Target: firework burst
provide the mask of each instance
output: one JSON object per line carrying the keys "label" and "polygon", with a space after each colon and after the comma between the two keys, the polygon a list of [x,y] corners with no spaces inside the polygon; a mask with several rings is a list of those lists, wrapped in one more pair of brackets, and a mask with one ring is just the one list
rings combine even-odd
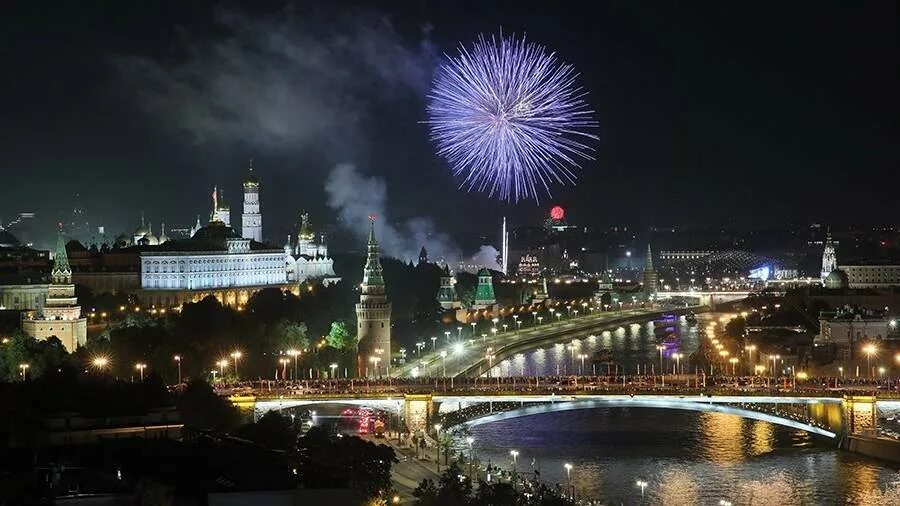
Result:
{"label": "firework burst", "polygon": [[542,188],[549,196],[551,184],[574,184],[579,162],[592,159],[589,142],[598,138],[590,132],[598,126],[585,99],[586,91],[576,84],[577,74],[572,66],[561,61],[544,47],[513,36],[504,39],[501,33],[499,39],[480,36],[471,49],[461,46],[457,57],[447,56],[436,77],[427,104],[428,124],[439,155],[447,159],[455,175],[461,179],[460,188],[485,192],[504,200],[538,199]]}

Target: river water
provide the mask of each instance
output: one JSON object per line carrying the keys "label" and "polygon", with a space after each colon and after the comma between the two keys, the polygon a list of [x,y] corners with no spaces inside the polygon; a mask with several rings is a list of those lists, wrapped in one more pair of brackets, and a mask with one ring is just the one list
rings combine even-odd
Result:
{"label": "river water", "polygon": [[[512,464],[510,450],[518,450],[518,472],[532,472],[532,462],[544,483],[566,485],[565,463],[572,463],[571,479],[579,496],[601,500],[605,504],[640,504],[641,492],[636,480],[646,481],[646,502],[680,504],[692,496],[698,504],[718,505],[721,499],[741,504],[748,495],[783,490],[784,504],[858,504],[865,492],[890,487],[900,478],[897,468],[835,449],[836,442],[793,429],[725,414],[642,408],[605,408],[541,414],[477,426],[471,429],[477,458],[509,469]],[[673,353],[680,352],[686,357],[697,348],[701,328],[721,315],[700,315],[696,324],[677,318],[668,332],[650,323],[629,326],[524,353],[496,365],[490,373],[505,375],[556,375],[582,371],[581,355],[611,355],[613,363],[633,374],[637,367],[659,368],[658,335],[668,335],[663,366],[671,372]],[[585,358],[584,372],[605,373],[606,366]]]}

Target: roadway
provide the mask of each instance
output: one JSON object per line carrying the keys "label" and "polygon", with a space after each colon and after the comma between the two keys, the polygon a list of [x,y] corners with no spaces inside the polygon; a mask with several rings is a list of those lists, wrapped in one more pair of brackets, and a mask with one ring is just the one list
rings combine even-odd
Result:
{"label": "roadway", "polygon": [[582,335],[603,330],[610,327],[653,318],[666,313],[684,313],[703,310],[701,306],[677,308],[637,308],[614,311],[598,311],[579,317],[569,317],[562,315],[554,322],[538,323],[533,318],[530,323],[523,319],[523,329],[502,331],[487,336],[445,342],[444,346],[435,346],[429,353],[427,343],[421,354],[410,354],[407,363],[391,369],[391,377],[406,378],[421,376],[434,376],[451,377],[479,375],[492,365],[514,354],[541,346],[548,342],[571,336]]}

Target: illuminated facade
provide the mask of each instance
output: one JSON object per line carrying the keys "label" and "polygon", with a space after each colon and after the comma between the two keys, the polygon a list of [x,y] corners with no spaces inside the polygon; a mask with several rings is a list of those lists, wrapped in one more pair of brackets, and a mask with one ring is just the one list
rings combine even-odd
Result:
{"label": "illuminated facade", "polygon": [[72,282],[72,272],[68,259],[63,236],[60,231],[58,238],[51,275],[51,282],[48,287],[46,300],[42,309],[28,314],[22,323],[23,331],[36,339],[44,340],[54,336],[58,338],[69,353],[86,344],[87,327],[86,318],[82,317],[81,310],[75,295],[75,286]]}
{"label": "illuminated facade", "polygon": [[441,271],[440,284],[437,298],[441,308],[446,310],[457,309],[462,306],[457,298],[455,287],[455,278],[448,265],[445,265]]}
{"label": "illuminated facade", "polygon": [[372,221],[367,247],[367,258],[362,282],[360,286],[360,302],[356,304],[358,347],[357,367],[359,376],[365,371],[376,376],[381,367],[386,367],[391,355],[391,303],[387,300],[378,244],[375,237],[374,218]]}
{"label": "illuminated facade", "polygon": [[520,257],[520,260],[517,269],[517,276],[523,278],[533,278],[539,275],[541,271],[541,268],[538,257],[534,254],[526,253]]}
{"label": "illuminated facade", "polygon": [[260,202],[259,198],[260,188],[259,180],[254,171],[252,159],[249,164],[248,173],[243,182],[244,197],[243,201],[241,233],[244,238],[258,242],[262,242],[262,218],[260,210]]}
{"label": "illuminated facade", "polygon": [[333,260],[328,255],[328,248],[323,234],[317,243],[310,224],[308,212],[301,215],[301,224],[296,244],[292,244],[290,235],[284,247],[284,262],[288,281],[303,282],[312,279],[321,279],[326,285],[339,280],[334,271]]}
{"label": "illuminated facade", "polygon": [[860,288],[888,288],[900,286],[900,265],[876,264],[866,265],[842,265],[837,268],[846,274],[848,287],[853,289]]}
{"label": "illuminated facade", "polygon": [[482,268],[478,273],[478,284],[476,288],[475,298],[471,309],[486,309],[496,304],[496,302],[492,280],[492,276],[490,272],[487,268]]}
{"label": "illuminated facade", "polygon": [[824,281],[831,272],[837,269],[837,263],[835,247],[829,230],[826,239],[822,259],[821,279]]}

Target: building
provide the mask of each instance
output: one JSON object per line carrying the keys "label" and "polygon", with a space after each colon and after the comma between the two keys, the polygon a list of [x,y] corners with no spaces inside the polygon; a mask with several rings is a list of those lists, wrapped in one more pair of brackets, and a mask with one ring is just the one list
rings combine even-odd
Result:
{"label": "building", "polygon": [[872,311],[853,306],[846,305],[833,312],[822,312],[819,317],[820,331],[815,340],[817,346],[830,345],[835,347],[840,357],[851,360],[860,356],[860,343],[898,338],[896,320],[879,311]]}
{"label": "building", "polygon": [[643,291],[646,298],[648,300],[654,299],[658,291],[658,276],[653,266],[652,252],[649,244],[647,245],[647,252],[646,265],[643,274]]}
{"label": "building", "polygon": [[478,284],[476,288],[475,298],[472,309],[486,309],[496,304],[491,272],[486,268],[482,268],[478,273]]}
{"label": "building", "polygon": [[253,161],[249,161],[248,173],[243,182],[243,187],[244,193],[242,215],[242,224],[241,231],[244,238],[258,242],[262,242],[262,216],[260,210],[260,202],[259,198],[260,188],[259,180],[254,172]]}
{"label": "building", "polygon": [[822,260],[821,279],[824,281],[827,276],[833,271],[837,269],[837,262],[835,246],[831,236],[830,229],[827,234],[823,252]]}
{"label": "building", "polygon": [[291,237],[288,236],[287,242],[284,246],[284,259],[288,282],[303,282],[313,279],[321,279],[325,285],[341,280],[335,274],[333,266],[333,259],[328,256],[328,250],[324,234],[316,241],[316,237],[311,227],[308,213],[304,212],[301,216],[301,224],[296,244],[292,244]]}
{"label": "building", "polygon": [[360,290],[360,301],[356,306],[358,345],[357,367],[359,375],[378,375],[381,366],[388,366],[391,354],[391,303],[387,300],[378,244],[375,237],[375,222],[372,216],[371,227],[367,247],[367,258]]}
{"label": "building", "polygon": [[223,223],[225,226],[230,227],[230,207],[225,200],[223,195],[223,191],[216,186],[213,190],[212,196],[213,200],[213,216],[211,217],[211,221],[217,221]]}
{"label": "building", "polygon": [[426,265],[428,262],[428,256],[426,248],[423,245],[422,247],[419,254],[418,263],[419,266]]}
{"label": "building", "polygon": [[55,336],[60,340],[67,351],[72,352],[86,344],[87,326],[86,319],[82,315],[75,296],[75,286],[72,282],[72,271],[69,264],[63,236],[60,230],[51,273],[51,281],[44,306],[40,311],[32,312],[26,315],[22,323],[23,331],[36,339],[43,340]]}
{"label": "building", "polygon": [[862,288],[888,288],[900,286],[900,265],[876,264],[859,264],[855,265],[842,265],[838,267],[838,270],[846,274],[848,287],[853,289]]}
{"label": "building", "polygon": [[461,306],[460,301],[458,300],[455,288],[455,278],[448,265],[445,264],[441,272],[440,283],[437,299],[442,309],[447,310],[459,309]]}
{"label": "building", "polygon": [[541,268],[539,260],[536,255],[529,253],[525,253],[520,258],[517,269],[517,276],[521,278],[527,278],[529,279],[537,277],[541,272]]}
{"label": "building", "polygon": [[[284,262],[284,255],[281,249],[241,237],[230,227],[215,218],[188,239],[170,241],[155,248],[148,248],[140,250],[140,269],[141,289],[138,296],[145,305],[164,307],[179,306],[184,303],[199,300],[208,295],[214,296],[227,306],[239,306],[244,305],[253,293],[267,287],[290,288]],[[212,216],[217,217],[219,213],[213,212]]]}
{"label": "building", "polygon": [[529,302],[533,305],[537,305],[544,304],[549,298],[549,292],[547,284],[547,280],[545,276],[541,276],[538,288],[533,291],[531,299]]}

